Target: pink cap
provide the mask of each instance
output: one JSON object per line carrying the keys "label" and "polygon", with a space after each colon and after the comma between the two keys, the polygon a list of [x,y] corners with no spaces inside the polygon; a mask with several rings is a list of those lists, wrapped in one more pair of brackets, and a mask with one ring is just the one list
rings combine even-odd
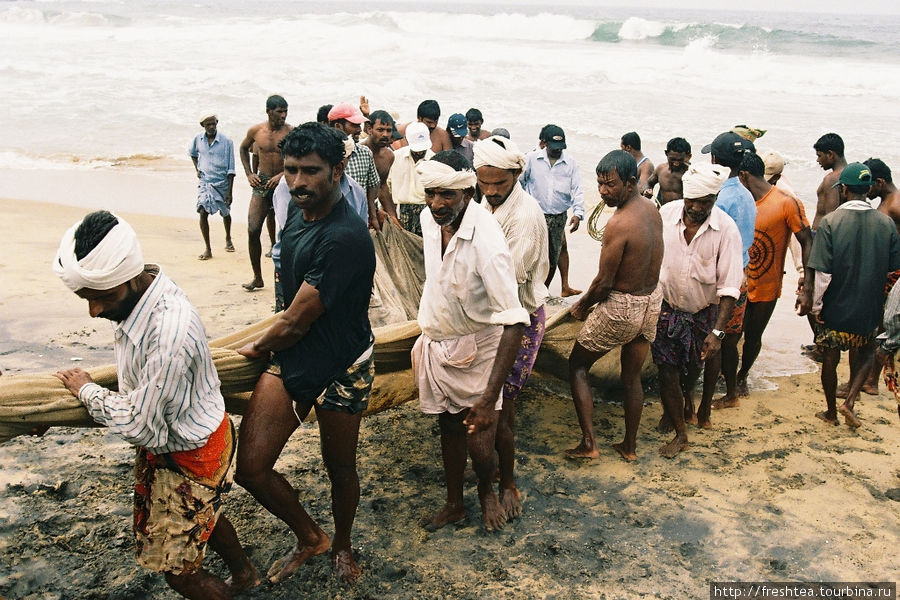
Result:
{"label": "pink cap", "polygon": [[360,124],[368,120],[361,112],[358,107],[350,103],[340,103],[332,107],[328,114],[328,120],[331,122],[343,119],[356,124]]}

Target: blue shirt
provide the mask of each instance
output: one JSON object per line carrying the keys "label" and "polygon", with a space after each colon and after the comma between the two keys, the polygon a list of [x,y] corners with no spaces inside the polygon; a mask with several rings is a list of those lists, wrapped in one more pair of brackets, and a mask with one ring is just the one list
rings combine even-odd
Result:
{"label": "blue shirt", "polygon": [[368,203],[366,193],[361,186],[356,180],[344,174],[341,179],[340,184],[341,191],[347,201],[350,205],[354,212],[360,216],[365,224],[368,224]]}
{"label": "blue shirt", "polygon": [[755,202],[751,193],[740,183],[737,176],[727,179],[719,191],[715,205],[729,215],[737,225],[741,237],[742,245],[743,267],[746,268],[749,262],[749,250],[754,240],[756,215],[757,211]]}
{"label": "blue shirt", "polygon": [[520,179],[521,184],[528,193],[537,200],[544,214],[556,214],[565,213],[569,208],[573,208],[573,215],[584,219],[583,192],[580,185],[580,176],[577,164],[573,158],[564,151],[559,159],[551,166],[546,149],[540,149],[529,153],[526,157],[526,164]]}
{"label": "blue shirt", "polygon": [[205,131],[195,137],[189,150],[190,156],[198,161],[197,167],[201,174],[201,180],[208,183],[221,183],[225,181],[228,175],[235,175],[235,160],[233,142],[223,134],[218,132],[212,144],[208,143]]}

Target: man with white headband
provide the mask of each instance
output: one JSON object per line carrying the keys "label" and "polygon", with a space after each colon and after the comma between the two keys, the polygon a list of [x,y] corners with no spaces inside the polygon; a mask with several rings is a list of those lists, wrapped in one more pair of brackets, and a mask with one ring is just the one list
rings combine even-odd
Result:
{"label": "man with white headband", "polygon": [[212,259],[209,230],[209,216],[218,212],[222,215],[225,231],[225,251],[234,253],[234,247],[231,238],[231,221],[230,208],[232,203],[235,172],[234,146],[232,140],[217,130],[218,120],[216,114],[203,114],[200,119],[200,124],[205,131],[195,137],[189,150],[198,178],[198,196],[196,209],[200,216],[200,227],[206,250],[197,258],[204,260]]}
{"label": "man with white headband", "polygon": [[424,413],[438,415],[448,497],[442,509],[421,523],[429,531],[466,519],[463,501],[463,480],[467,450],[478,478],[478,493],[486,529],[499,530],[508,518],[492,486],[497,467],[495,436],[499,412],[502,408],[501,390],[516,357],[529,316],[519,301],[514,265],[501,226],[482,206],[472,201],[477,177],[464,157],[453,151],[443,151],[416,167],[425,191],[426,208],[421,215],[426,277],[417,318],[423,332],[412,349],[413,372],[418,384],[420,407]]}
{"label": "man with white headband", "polygon": [[474,164],[479,188],[482,193],[485,207],[495,216],[503,231],[513,260],[520,304],[529,312],[530,322],[523,334],[515,361],[503,386],[503,405],[496,436],[496,446],[500,463],[500,501],[508,518],[518,517],[522,511],[521,495],[517,488],[514,475],[515,457],[515,401],[531,374],[544,334],[545,317],[544,304],[547,294],[544,282],[549,271],[547,227],[540,205],[517,183],[526,159],[512,140],[498,136],[492,136],[474,143]]}
{"label": "man with white headband", "polygon": [[[233,527],[222,512],[222,495],[232,486],[235,433],[225,407],[202,321],[186,296],[156,265],[145,265],[135,232],[123,219],[103,210],[89,214],[65,233],[52,267],[68,288],[89,303],[90,316],[113,320],[119,391],[99,387],[82,369],[61,370],[55,374],[84,405],[94,419],[138,447],[135,470],[134,519],[137,560],[141,566],[164,574],[168,585],[187,598],[230,598],[232,593],[258,585],[260,578],[241,547]],[[201,568],[207,543],[224,559],[233,576],[229,584]]]}
{"label": "man with white headband", "polygon": [[[651,345],[652,359],[659,369],[660,392],[664,413],[658,427],[660,431],[676,430],[676,438],[659,449],[661,455],[670,459],[689,446],[684,417],[694,413],[692,391],[704,361],[717,355],[725,335],[723,331],[731,316],[743,279],[741,236],[733,220],[714,204],[719,190],[728,177],[728,169],[718,165],[691,165],[682,177],[684,200],[668,202],[660,210],[663,226],[664,253],[659,280],[664,296],[657,326],[656,338]],[[711,400],[720,366],[710,369],[707,362],[702,399],[697,415],[699,427],[708,428]]]}

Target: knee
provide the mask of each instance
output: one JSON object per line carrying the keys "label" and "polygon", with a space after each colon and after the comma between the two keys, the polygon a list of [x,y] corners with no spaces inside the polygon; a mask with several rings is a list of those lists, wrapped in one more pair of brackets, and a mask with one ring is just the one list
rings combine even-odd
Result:
{"label": "knee", "polygon": [[239,461],[235,472],[234,481],[239,485],[249,491],[259,489],[262,485],[264,479],[264,475],[261,469],[254,468],[250,465],[244,465]]}

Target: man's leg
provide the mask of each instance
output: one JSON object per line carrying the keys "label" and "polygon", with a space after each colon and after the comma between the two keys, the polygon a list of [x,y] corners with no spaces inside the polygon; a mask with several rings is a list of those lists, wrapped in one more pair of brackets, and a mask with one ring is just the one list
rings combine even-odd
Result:
{"label": "man's leg", "polygon": [[264,286],[261,270],[261,232],[268,210],[267,196],[254,191],[251,196],[248,214],[248,250],[254,279],[249,283],[242,285],[248,292]]}
{"label": "man's leg", "polygon": [[545,214],[545,219],[548,229],[548,250],[549,268],[545,286],[549,287],[555,274],[561,250],[565,229],[565,213],[560,219],[560,215],[551,215]]}
{"label": "man's leg", "polygon": [[632,461],[636,459],[636,437],[642,413],[644,396],[641,381],[641,372],[650,344],[642,335],[621,347],[621,379],[625,389],[624,413],[625,421],[625,433],[623,442],[611,445],[627,461]]}
{"label": "man's leg", "polygon": [[205,245],[205,251],[199,256],[199,260],[207,260],[212,258],[210,239],[209,223],[208,222],[209,215],[203,208],[199,208],[199,222],[201,234]]}
{"label": "man's leg", "polygon": [[234,528],[223,512],[216,520],[215,526],[209,540],[209,546],[222,557],[229,569],[231,576],[225,583],[230,586],[232,592],[240,592],[254,587],[260,583],[258,572],[249,560],[240,543]]}
{"label": "man's leg", "polygon": [[562,241],[558,262],[561,281],[561,297],[568,297],[580,294],[583,290],[574,289],[569,286],[569,254],[567,248],[567,242],[565,232],[563,232]]}
{"label": "man's leg", "polygon": [[271,199],[270,197],[269,202],[270,207],[266,215],[266,224],[270,243],[270,247],[265,256],[270,259],[272,255],[272,249],[276,239],[276,223],[274,210],[271,206]]}
{"label": "man's leg", "polygon": [[670,365],[658,364],[660,387],[660,395],[664,411],[673,425],[676,435],[674,439],[660,448],[659,452],[663,457],[672,458],[688,447],[688,438],[686,432],[686,427],[683,415],[683,398],[679,373],[677,369]]}
{"label": "man's leg", "polygon": [[599,458],[599,453],[596,447],[593,424],[593,401],[589,378],[589,370],[594,363],[607,352],[599,353],[589,351],[576,341],[569,358],[569,382],[577,417],[581,430],[581,441],[578,446],[565,451],[566,456],[574,458]]}
{"label": "man's leg", "polygon": [[[710,419],[713,394],[718,383],[718,379],[721,368],[721,352],[720,352],[705,361],[703,372],[703,380],[701,401],[698,407],[696,417],[698,427],[705,429],[711,428],[711,423]],[[692,374],[691,383],[693,388],[700,374],[699,368],[689,368],[689,373]]]}
{"label": "man's leg", "polygon": [[422,524],[424,528],[430,531],[434,531],[446,525],[464,520],[466,516],[463,501],[463,477],[467,456],[466,428],[463,421],[468,411],[465,410],[457,414],[445,412],[438,416],[440,431],[441,451],[446,481],[446,501],[442,509],[433,516],[423,519]]}
{"label": "man's leg", "polygon": [[172,573],[164,573],[167,584],[174,590],[186,598],[193,600],[226,600],[232,598],[232,588],[219,578],[205,570],[201,569],[193,573],[176,575]]}
{"label": "man's leg", "polygon": [[281,379],[268,373],[263,373],[256,386],[241,425],[237,457],[237,468],[235,481],[250,492],[258,502],[270,512],[288,524],[297,537],[297,544],[286,556],[276,561],[269,570],[267,576],[273,582],[280,581],[292,573],[311,557],[323,553],[329,549],[330,541],[327,535],[310,517],[298,501],[296,491],[281,474],[274,470],[274,465],[289,437],[299,424],[292,408],[292,400],[285,389]]}
{"label": "man's leg", "polygon": [[[478,479],[477,487],[484,525],[488,531],[494,531],[502,528],[507,519],[506,514],[493,487],[493,481],[498,465],[497,456],[495,449],[496,424],[487,429],[473,434],[464,434],[466,442],[468,453],[472,460],[473,467]],[[459,468],[459,476],[462,477],[463,469]]]}
{"label": "man's leg", "polygon": [[[726,386],[726,394],[712,402],[712,408],[717,409],[736,407],[740,405],[736,387],[736,383],[739,357],[737,345],[743,333],[727,333],[722,342],[719,361]],[[711,370],[708,360],[704,370]]]}
{"label": "man's leg", "polygon": [[744,323],[744,337],[743,354],[741,362],[741,367],[737,374],[737,396],[749,396],[749,390],[747,386],[747,377],[761,350],[761,338],[773,313],[777,300],[762,302],[748,302],[745,312]]}
{"label": "man's leg", "polygon": [[855,402],[874,365],[874,342],[870,342],[858,349],[855,363],[851,368],[849,393],[845,401],[838,410],[844,418],[847,425],[854,428],[860,427],[861,423],[854,414],[854,408]]}
{"label": "man's leg", "polygon": [[837,379],[836,369],[840,359],[840,350],[836,348],[818,346],[822,349],[822,353],[821,381],[826,401],[827,411],[816,413],[816,416],[824,421],[833,425],[837,425],[836,395]]}
{"label": "man's leg", "polygon": [[[878,384],[879,370],[870,367],[864,380],[861,391],[871,395],[878,395]],[[859,349],[852,347],[848,351],[849,365],[851,373],[858,371],[859,367]],[[837,386],[836,393],[836,398],[847,399],[850,393],[851,379],[846,382]]]}
{"label": "man's leg", "polygon": [[225,233],[225,250],[228,252],[234,252],[235,250],[232,242],[231,233],[232,218],[230,214],[223,217],[223,221]]}

